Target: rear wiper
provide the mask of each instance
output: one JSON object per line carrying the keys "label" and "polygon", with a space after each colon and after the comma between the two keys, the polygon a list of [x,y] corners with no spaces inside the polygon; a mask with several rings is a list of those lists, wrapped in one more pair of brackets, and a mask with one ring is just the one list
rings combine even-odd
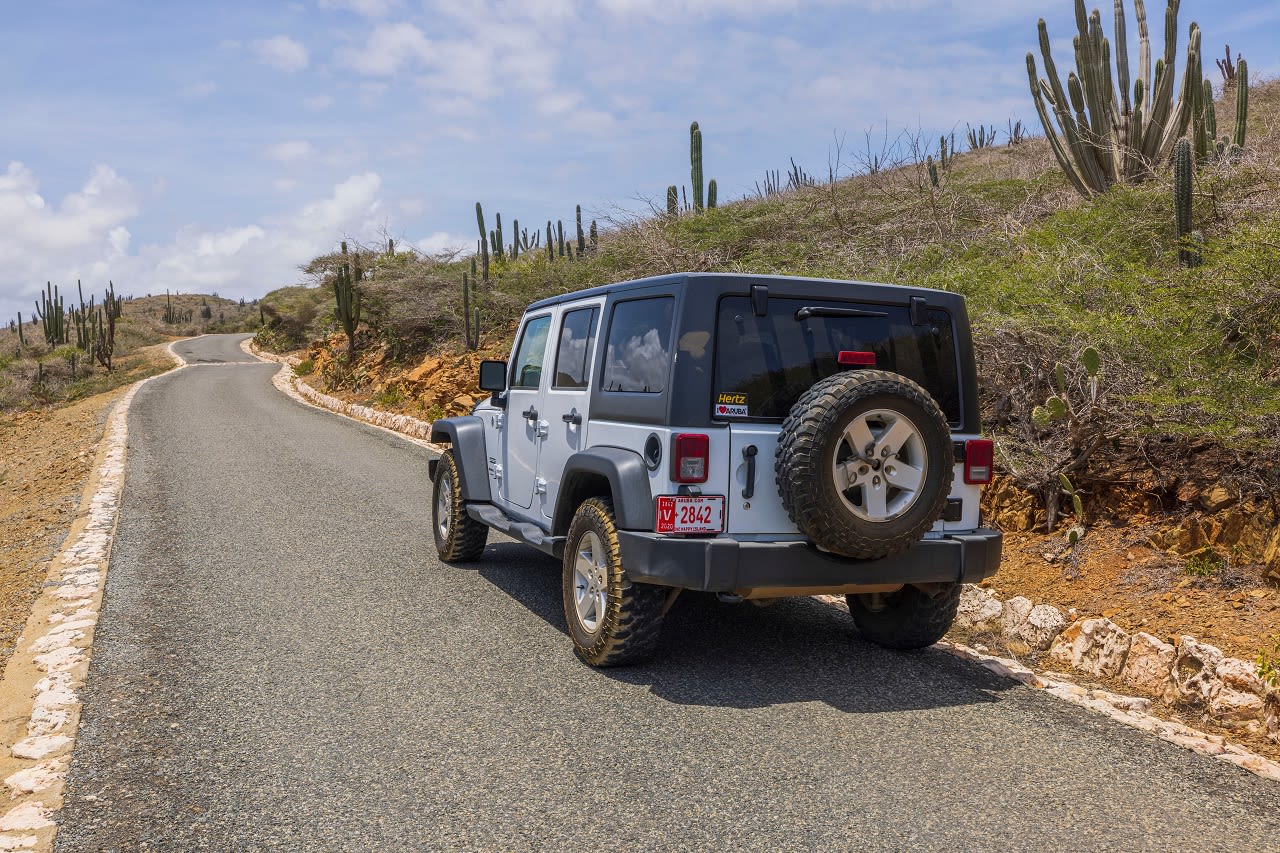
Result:
{"label": "rear wiper", "polygon": [[797,321],[812,317],[885,317],[889,316],[887,312],[882,312],[859,309],[819,306],[805,306],[796,311],[795,317]]}

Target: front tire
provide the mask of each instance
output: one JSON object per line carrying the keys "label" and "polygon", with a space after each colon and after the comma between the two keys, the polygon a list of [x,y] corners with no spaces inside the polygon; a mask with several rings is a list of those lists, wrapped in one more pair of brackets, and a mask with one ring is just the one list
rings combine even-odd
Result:
{"label": "front tire", "polygon": [[863,637],[886,648],[905,650],[919,649],[932,645],[941,639],[950,628],[957,612],[962,585],[955,582],[923,585],[907,585],[897,592],[885,594],[848,594],[846,598],[850,613]]}
{"label": "front tire", "polygon": [[568,631],[577,655],[591,666],[604,667],[635,663],[652,656],[658,644],[668,591],[665,587],[631,582],[621,564],[617,531],[611,500],[598,497],[586,500],[578,509],[569,528],[563,562],[562,595]]}
{"label": "front tire", "polygon": [[445,563],[476,561],[484,551],[489,527],[469,517],[462,500],[461,477],[452,450],[447,450],[440,456],[433,488],[432,517],[434,538],[439,557]]}

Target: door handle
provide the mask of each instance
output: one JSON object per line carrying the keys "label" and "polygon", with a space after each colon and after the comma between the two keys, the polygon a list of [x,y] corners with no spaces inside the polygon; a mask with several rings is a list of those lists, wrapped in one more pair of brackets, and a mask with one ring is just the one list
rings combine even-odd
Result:
{"label": "door handle", "polygon": [[756,472],[756,459],[758,452],[758,448],[754,445],[748,445],[742,449],[742,454],[746,462],[746,483],[745,487],[742,491],[742,498],[749,499],[753,497],[755,484]]}
{"label": "door handle", "polygon": [[522,416],[527,420],[536,420],[538,417],[538,412],[535,407],[532,407],[522,412]]}
{"label": "door handle", "polygon": [[581,425],[582,421],[582,415],[574,408],[571,412],[562,415],[562,421],[568,424],[577,425]]}

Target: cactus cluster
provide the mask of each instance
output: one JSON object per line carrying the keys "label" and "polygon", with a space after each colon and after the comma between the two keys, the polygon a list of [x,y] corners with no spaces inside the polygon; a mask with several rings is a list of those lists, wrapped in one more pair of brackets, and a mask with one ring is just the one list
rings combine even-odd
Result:
{"label": "cactus cluster", "polygon": [[36,304],[36,316],[41,323],[44,337],[47,344],[52,347],[60,346],[67,343],[68,337],[64,299],[59,293],[57,287],[47,282],[46,292],[41,295],[41,301]]}
{"label": "cactus cluster", "polygon": [[1080,356],[1080,363],[1084,370],[1088,383],[1085,401],[1081,404],[1073,404],[1070,398],[1064,365],[1060,362],[1055,365],[1054,376],[1055,393],[1049,396],[1043,406],[1036,406],[1032,412],[1032,421],[1038,427],[1042,428],[1057,420],[1078,420],[1084,413],[1082,409],[1097,405],[1099,398],[1099,379],[1102,367],[1101,354],[1093,347],[1087,347]]}
{"label": "cactus cluster", "polygon": [[987,127],[980,124],[976,129],[966,123],[968,145],[971,150],[977,150],[983,148],[994,146],[996,134],[995,126]]}
{"label": "cactus cluster", "polygon": [[1084,0],[1074,0],[1078,34],[1074,40],[1076,71],[1070,73],[1064,89],[1051,53],[1047,26],[1042,18],[1037,25],[1046,78],[1039,79],[1034,53],[1027,52],[1026,63],[1031,93],[1055,157],[1072,186],[1086,198],[1104,192],[1113,184],[1140,182],[1172,157],[1174,142],[1188,130],[1196,103],[1203,104],[1203,80],[1200,56],[1201,34],[1197,24],[1190,25],[1182,83],[1174,102],[1178,0],[1167,0],[1164,55],[1155,62],[1154,78],[1150,72],[1151,53],[1144,5],[1135,3],[1139,32],[1138,73],[1131,83],[1124,0],[1114,0],[1115,50],[1103,35],[1100,11],[1086,15]]}
{"label": "cactus cluster", "polygon": [[354,361],[356,350],[356,331],[360,321],[361,309],[361,292],[359,284],[363,276],[358,252],[355,257],[353,266],[345,260],[347,256],[347,247],[345,241],[342,245],[343,261],[339,267],[333,283],[335,302],[335,317],[342,325],[348,339],[348,361]]}

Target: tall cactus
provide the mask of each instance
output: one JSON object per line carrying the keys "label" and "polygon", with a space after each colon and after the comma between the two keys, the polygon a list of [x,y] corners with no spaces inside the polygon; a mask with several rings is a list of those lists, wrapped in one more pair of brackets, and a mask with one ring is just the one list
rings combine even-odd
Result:
{"label": "tall cactus", "polygon": [[666,209],[669,216],[674,217],[678,215],[679,211],[679,199],[677,185],[669,185],[667,189],[666,200]]}
{"label": "tall cactus", "polygon": [[485,282],[489,281],[490,254],[489,250],[488,235],[485,226],[484,217],[481,203],[476,201],[476,215],[480,238],[478,246],[478,253],[481,257],[482,265],[482,275]]}
{"label": "tall cactus", "polygon": [[354,362],[356,351],[356,331],[360,320],[361,310],[361,295],[359,284],[362,274],[357,257],[354,270],[345,261],[339,268],[333,284],[335,300],[335,316],[341,323],[348,338],[348,354],[349,362]]}
{"label": "tall cactus", "polygon": [[462,287],[463,307],[462,314],[464,341],[466,349],[473,351],[477,350],[479,345],[479,308],[471,306],[474,288],[474,284],[469,281],[468,276],[464,271],[462,281]]}
{"label": "tall cactus", "polygon": [[581,205],[579,203],[575,209],[576,232],[578,255],[580,256],[586,252],[586,237],[583,225]]}
{"label": "tall cactus", "polygon": [[546,224],[546,248],[547,256],[549,261],[554,261],[555,257],[553,234],[551,222],[549,219]]}
{"label": "tall cactus", "polygon": [[715,209],[717,205],[717,184],[715,179],[711,179],[708,185],[707,192],[707,200],[706,205],[708,209]]}
{"label": "tall cactus", "polygon": [[502,261],[505,256],[505,245],[502,226],[501,214],[498,211],[495,215],[495,229],[493,235],[493,252],[495,260]]}
{"label": "tall cactus", "polygon": [[1235,146],[1243,149],[1246,136],[1246,127],[1248,112],[1248,71],[1246,61],[1241,57],[1238,62],[1235,77],[1236,87],[1236,111],[1235,132],[1232,140]]}
{"label": "tall cactus", "polygon": [[1174,170],[1173,193],[1174,198],[1176,235],[1179,243],[1179,261],[1181,265],[1191,267],[1197,266],[1200,261],[1199,254],[1187,245],[1192,235],[1192,190],[1194,168],[1191,143],[1184,138],[1177,141],[1174,148]]}
{"label": "tall cactus", "polygon": [[17,319],[17,331],[19,342],[19,348],[26,348],[25,338],[23,330],[23,322],[21,312],[18,312]]}
{"label": "tall cactus", "polygon": [[690,127],[690,141],[691,179],[693,198],[693,207],[696,212],[701,212],[704,207],[704,191],[702,145],[702,134],[697,121],[693,121]]}
{"label": "tall cactus", "polygon": [[592,220],[589,231],[590,245],[593,253],[598,250],[598,232],[596,220]]}
{"label": "tall cactus", "polygon": [[1078,34],[1074,40],[1076,67],[1064,89],[1051,53],[1047,26],[1042,18],[1037,25],[1046,79],[1038,79],[1034,54],[1028,52],[1026,62],[1031,93],[1055,157],[1073,187],[1086,198],[1106,191],[1112,184],[1140,182],[1171,158],[1175,141],[1184,135],[1192,119],[1194,104],[1203,100],[1200,29],[1196,23],[1190,25],[1182,84],[1175,104],[1174,88],[1179,0],[1168,0],[1165,17],[1165,45],[1163,58],[1156,61],[1154,79],[1150,78],[1150,46],[1143,0],[1134,0],[1139,33],[1139,74],[1131,86],[1123,0],[1114,0],[1116,56],[1114,83],[1111,65],[1112,47],[1103,35],[1100,11],[1086,15],[1084,0],[1074,0]]}

